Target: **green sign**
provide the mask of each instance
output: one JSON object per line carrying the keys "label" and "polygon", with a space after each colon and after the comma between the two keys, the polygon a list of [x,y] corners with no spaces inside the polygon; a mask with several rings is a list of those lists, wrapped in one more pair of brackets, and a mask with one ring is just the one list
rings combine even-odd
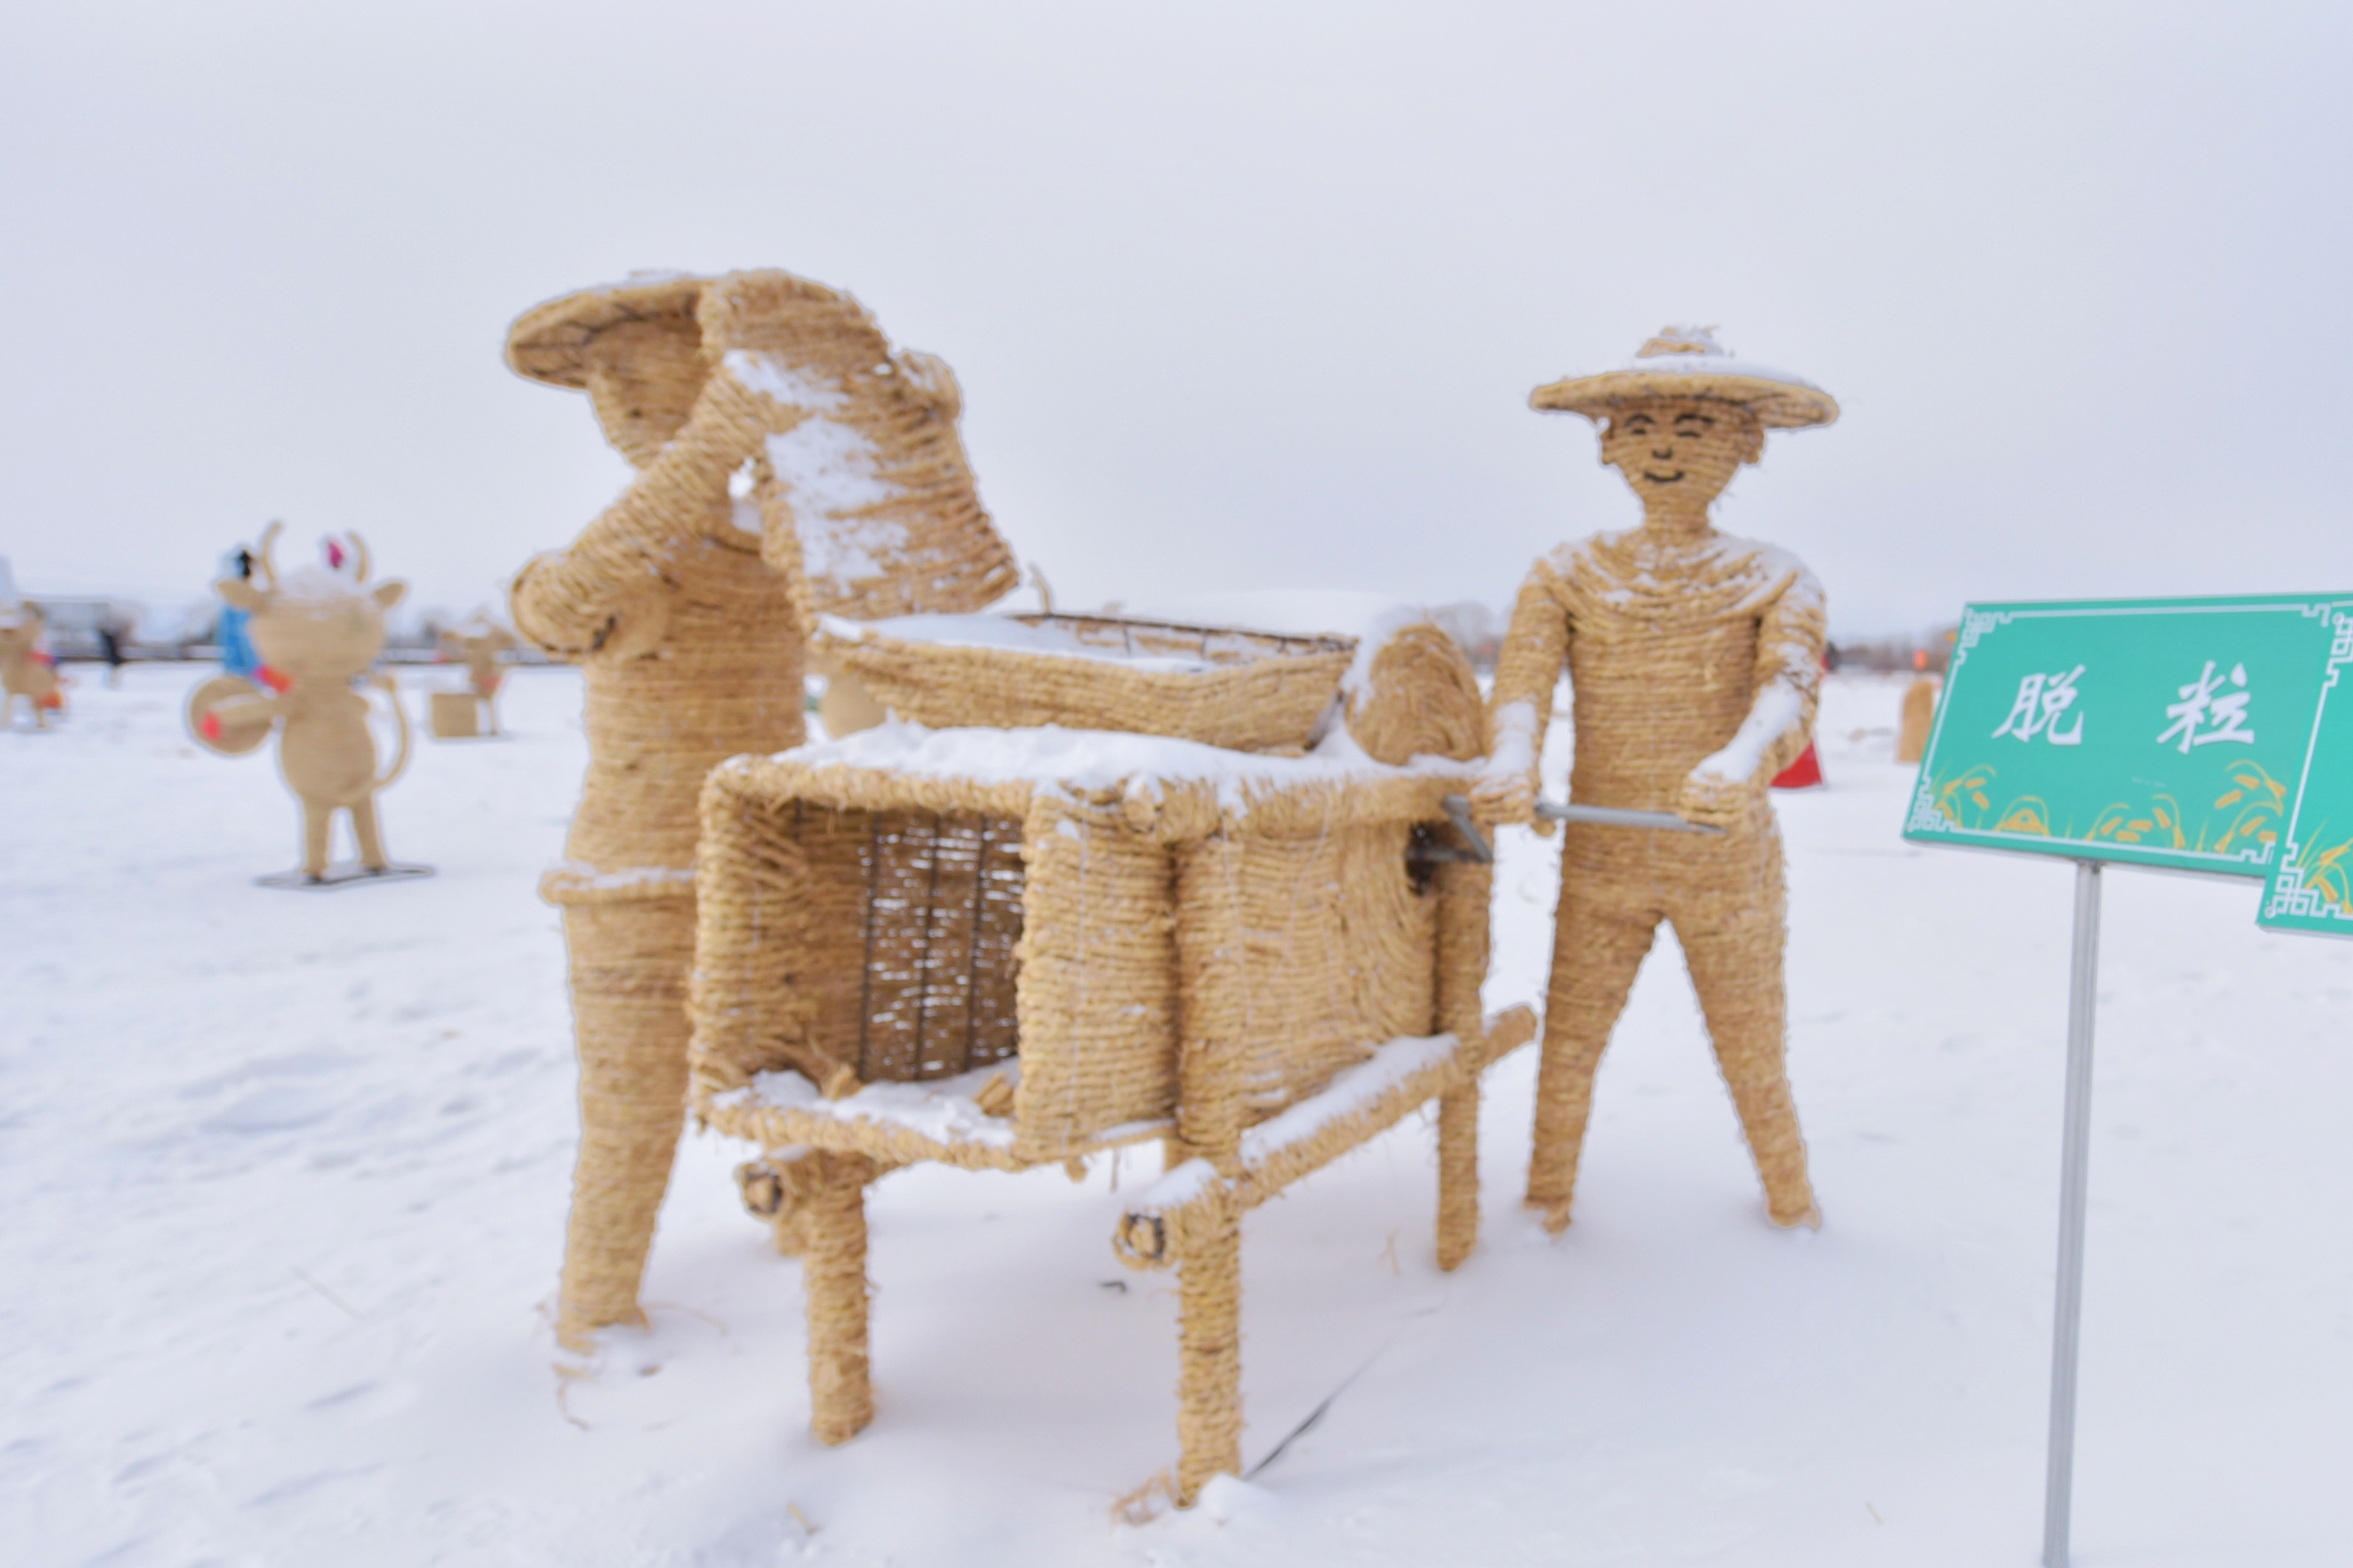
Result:
{"label": "green sign", "polygon": [[2258,922],[2266,928],[2353,936],[2353,606],[2345,606],[2332,617],[2334,630],[2318,710],[2312,724],[2280,853],[2275,858]]}
{"label": "green sign", "polygon": [[[1903,836],[1916,842],[1994,848],[2258,878],[2267,876],[2288,826],[2294,790],[2306,767],[2324,679],[2342,653],[2353,595],[2271,595],[2253,597],[1994,604],[1967,609]],[[2337,815],[2353,837],[2353,810]]]}

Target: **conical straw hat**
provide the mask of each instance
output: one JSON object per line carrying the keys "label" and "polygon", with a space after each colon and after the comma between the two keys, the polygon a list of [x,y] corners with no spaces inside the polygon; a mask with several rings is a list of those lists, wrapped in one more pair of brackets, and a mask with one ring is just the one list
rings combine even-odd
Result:
{"label": "conical straw hat", "polygon": [[1768,427],[1799,428],[1827,425],[1838,418],[1838,405],[1830,395],[1793,374],[1739,362],[1715,342],[1713,329],[1668,327],[1647,342],[1628,364],[1594,374],[1564,379],[1537,388],[1530,395],[1530,406],[1539,411],[1570,412],[1599,419],[1631,403],[1660,397],[1704,397],[1745,405]]}

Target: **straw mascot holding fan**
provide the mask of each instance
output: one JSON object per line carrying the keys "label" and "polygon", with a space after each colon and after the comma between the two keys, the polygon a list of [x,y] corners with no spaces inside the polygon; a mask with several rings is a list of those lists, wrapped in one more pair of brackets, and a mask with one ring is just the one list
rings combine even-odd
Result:
{"label": "straw mascot holding fan", "polygon": [[1574,690],[1575,750],[1570,795],[1577,805],[1671,812],[1715,835],[1576,823],[1566,826],[1555,952],[1548,994],[1527,1200],[1555,1233],[1567,1226],[1598,1062],[1661,920],[1673,923],[1777,1225],[1820,1225],[1785,1067],[1784,862],[1767,784],[1809,743],[1826,634],[1822,589],[1790,554],[1715,531],[1709,509],[1741,465],[1759,460],[1767,430],[1827,425],[1838,416],[1832,398],[1798,378],[1735,363],[1704,331],[1667,329],[1624,368],[1540,387],[1530,399],[1536,410],[1579,413],[1601,425],[1601,450],[1644,503],[1641,526],[1565,545],[1537,562],[1518,596],[1499,661],[1491,711],[1492,763],[1476,794],[1481,812],[1503,822],[1530,822],[1551,695],[1565,662]]}

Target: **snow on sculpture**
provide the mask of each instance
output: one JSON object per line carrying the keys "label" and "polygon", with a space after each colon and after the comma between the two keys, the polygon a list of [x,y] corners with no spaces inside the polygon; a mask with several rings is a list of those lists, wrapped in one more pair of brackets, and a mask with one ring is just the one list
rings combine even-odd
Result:
{"label": "snow on sculpture", "polygon": [[528,310],[509,331],[507,362],[520,375],[588,393],[606,437],[640,471],[626,491],[566,549],[533,561],[513,583],[512,621],[524,638],[584,668],[590,765],[562,865],[543,881],[543,894],[564,910],[581,1075],[582,1131],[557,1321],[558,1340],[576,1351],[602,1326],[643,1321],[637,1291],[683,1117],[687,1067],[686,989],[695,932],[697,794],[712,765],[740,752],[773,753],[802,741],[806,628],[818,612],[863,616],[979,608],[1015,585],[1011,559],[982,512],[954,425],[959,405],[953,377],[937,360],[894,349],[854,299],[778,270],[707,278],[655,273],[565,296]]}
{"label": "snow on sculpture", "polygon": [[1780,1226],[1820,1223],[1785,1068],[1785,902],[1781,845],[1767,786],[1809,743],[1818,700],[1826,622],[1820,584],[1792,555],[1715,531],[1709,508],[1741,466],[1759,460],[1767,430],[1829,425],[1839,413],[1830,395],[1792,375],[1738,363],[1705,331],[1666,329],[1622,368],[1542,386],[1530,398],[1536,410],[1578,413],[1600,424],[1602,461],[1617,468],[1644,505],[1641,526],[1564,545],[1537,562],[1519,595],[1499,660],[1491,708],[1492,761],[1474,798],[1481,813],[1505,823],[1532,820],[1543,735],[1564,665],[1574,685],[1574,804],[1672,812],[1717,834],[1683,834],[1581,823],[1567,826],[1527,1198],[1556,1233],[1568,1224],[1596,1069],[1659,921],[1672,922],[1765,1189],[1769,1217]]}
{"label": "snow on sculpture", "polygon": [[1159,1140],[1167,1173],[1127,1201],[1113,1247],[1130,1267],[1176,1269],[1180,1318],[1177,1501],[1240,1466],[1240,1237],[1244,1212],[1433,1101],[1439,1128],[1439,1264],[1454,1268],[1476,1244],[1476,1112],[1481,1070],[1533,1032],[1531,1016],[1481,1016],[1492,871],[1452,835],[1446,801],[1477,777],[1483,714],[1472,667],[1443,631],[1408,614],[1362,641],[1047,613],[1034,616],[902,617],[862,628],[827,621],[823,646],[892,704],[896,721],[768,759],[741,758],[714,773],[703,795],[692,1100],[700,1119],[765,1151],[740,1173],[747,1202],[804,1262],[814,1433],[844,1443],[871,1419],[864,1187],[897,1167],[921,1163],[1018,1171]]}
{"label": "snow on sculpture", "polygon": [[[372,668],[385,646],[385,612],[400,599],[406,585],[395,579],[370,586],[367,548],[356,534],[349,535],[355,569],[349,574],[312,566],[279,577],[271,552],[281,525],[273,522],[261,537],[257,580],[225,578],[214,585],[222,597],[248,615],[251,641],[263,662],[258,675],[268,691],[237,676],[216,677],[192,693],[187,715],[191,733],[208,749],[228,756],[251,752],[277,730],[280,773],[302,805],[302,866],[293,879],[264,879],[272,885],[329,886],[394,874],[420,875],[424,868],[395,867],[384,853],[375,796],[400,776],[409,760],[410,731],[389,675],[375,673],[369,682],[388,697],[399,740],[392,764],[380,775],[366,698],[353,688]],[[356,869],[332,875],[329,863],[331,822],[338,810],[348,816],[359,855]]]}

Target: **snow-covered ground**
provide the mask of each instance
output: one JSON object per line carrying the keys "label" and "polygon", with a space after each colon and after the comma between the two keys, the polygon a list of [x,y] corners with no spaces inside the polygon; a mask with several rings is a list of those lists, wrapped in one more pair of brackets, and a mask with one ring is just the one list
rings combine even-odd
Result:
{"label": "snow-covered ground", "polygon": [[[1791,851],[1793,1074],[1828,1221],[1819,1235],[1770,1230],[1671,941],[1653,956],[1604,1068],[1575,1227],[1555,1241],[1519,1211],[1534,1052],[1489,1075],[1482,1249],[1451,1278],[1431,1263],[1432,1134],[1410,1123],[1250,1216],[1245,1258],[1247,1451],[1254,1463],[1328,1397],[1324,1419],[1215,1506],[1126,1525],[1113,1506],[1174,1458],[1171,1281],[1113,1262],[1114,1174],[902,1173],[873,1197],[877,1423],[839,1451],[807,1437],[797,1272],[738,1209],[728,1169],[744,1151],[700,1137],[683,1148],[648,1283],[652,1331],[616,1337],[595,1377],[559,1383],[544,1310],[559,1251],[575,1123],[560,936],[533,879],[556,857],[583,759],[573,672],[520,669],[505,703],[514,740],[421,746],[385,807],[392,853],[440,867],[435,879],[308,896],[251,886],[294,858],[296,812],[266,762],[200,755],[181,736],[177,709],[197,669],[142,667],[114,693],[86,674],[62,732],[0,739],[0,1559],[11,1564],[1010,1564],[2032,1563],[2038,1542],[2071,881],[2064,865],[1907,849],[1895,837],[1907,773],[1888,762],[1898,686],[1833,680],[1822,724],[1831,789],[1781,801]],[[2353,1560],[2345,1477],[2353,1471],[2353,1162],[2343,1131],[2353,1091],[2353,950],[2254,930],[2255,887],[2116,873],[2107,888],[2076,1531],[2083,1564],[2339,1564]],[[1554,880],[1546,841],[1512,835],[1499,887],[1495,1005],[1539,994]]]}

